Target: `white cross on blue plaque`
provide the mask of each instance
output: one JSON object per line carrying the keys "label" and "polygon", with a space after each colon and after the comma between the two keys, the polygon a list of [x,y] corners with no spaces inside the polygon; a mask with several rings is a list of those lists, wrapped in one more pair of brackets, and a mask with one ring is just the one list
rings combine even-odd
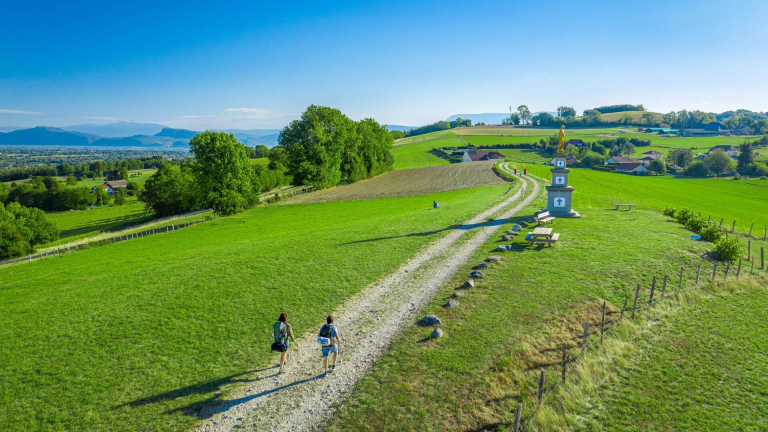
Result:
{"label": "white cross on blue plaque", "polygon": [[556,198],[555,199],[555,206],[558,207],[564,207],[564,199],[560,197]]}

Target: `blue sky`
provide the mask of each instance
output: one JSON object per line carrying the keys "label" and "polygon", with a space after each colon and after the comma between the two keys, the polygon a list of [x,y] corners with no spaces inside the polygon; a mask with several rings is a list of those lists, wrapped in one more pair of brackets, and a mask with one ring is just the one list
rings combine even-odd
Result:
{"label": "blue sky", "polygon": [[739,108],[768,111],[767,58],[764,51],[768,33],[768,2],[664,1],[574,1],[434,2],[398,1],[374,2],[166,2],[160,6],[155,2],[42,2],[13,0],[3,5],[0,23],[0,125],[61,125],[125,120],[157,123],[194,129],[282,127],[311,104],[332,105],[355,119],[371,117],[386,124],[422,125],[459,113],[506,112],[510,105],[528,104],[532,111],[553,110],[560,105],[574,106],[578,111],[606,104],[643,103],[650,110],[666,112],[685,108],[719,112]]}

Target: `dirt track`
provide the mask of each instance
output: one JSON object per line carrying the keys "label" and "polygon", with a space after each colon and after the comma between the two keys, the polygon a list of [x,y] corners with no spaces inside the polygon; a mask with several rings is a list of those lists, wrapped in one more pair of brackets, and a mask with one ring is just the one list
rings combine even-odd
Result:
{"label": "dirt track", "polygon": [[446,235],[409,260],[393,273],[368,287],[339,307],[334,313],[342,338],[339,371],[325,377],[318,375],[320,364],[319,350],[314,331],[298,341],[283,375],[276,376],[273,369],[250,378],[248,383],[222,400],[222,404],[209,413],[209,418],[198,427],[198,431],[227,431],[240,430],[277,431],[305,431],[319,429],[334,412],[334,406],[346,398],[358,380],[364,376],[403,328],[413,323],[418,312],[455,273],[460,270],[472,254],[490,238],[506,220],[525,207],[539,194],[539,183],[529,178],[521,179],[528,192],[523,200],[518,192],[453,229]]}
{"label": "dirt track", "polygon": [[507,183],[493,171],[494,161],[483,162],[458,163],[454,164],[394,171],[366,180],[347,185],[298,196],[281,204],[309,203],[385,198],[417,195],[490,185]]}

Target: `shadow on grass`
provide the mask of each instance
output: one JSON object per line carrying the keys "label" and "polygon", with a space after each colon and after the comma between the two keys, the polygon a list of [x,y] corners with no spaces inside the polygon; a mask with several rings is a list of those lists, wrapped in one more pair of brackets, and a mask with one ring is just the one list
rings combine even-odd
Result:
{"label": "shadow on grass", "polygon": [[59,238],[63,238],[96,231],[100,232],[108,229],[112,229],[130,226],[139,223],[149,221],[154,219],[154,216],[150,213],[141,213],[137,214],[129,215],[106,219],[102,219],[81,225],[74,229],[62,231]]}
{"label": "shadow on grass", "polygon": [[456,224],[437,230],[406,234],[397,236],[390,236],[354,241],[340,244],[340,246],[352,245],[354,244],[390,240],[402,238],[413,237],[431,236],[439,233],[451,230],[460,230],[467,231],[479,228],[492,227],[496,227],[508,224],[516,223],[523,220],[530,219],[530,216],[517,216],[509,218],[493,219],[484,222],[472,224]]}

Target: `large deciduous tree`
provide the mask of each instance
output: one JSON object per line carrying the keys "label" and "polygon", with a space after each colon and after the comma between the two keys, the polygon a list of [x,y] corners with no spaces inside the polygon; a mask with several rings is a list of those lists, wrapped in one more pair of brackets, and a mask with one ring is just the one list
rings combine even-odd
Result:
{"label": "large deciduous tree", "polygon": [[139,194],[139,199],[159,217],[167,216],[196,210],[200,208],[195,190],[195,182],[189,170],[167,164],[160,166],[155,174],[146,181],[143,189]]}
{"label": "large deciduous tree", "polygon": [[237,213],[249,207],[257,201],[253,188],[253,173],[244,146],[230,133],[207,131],[195,136],[190,142],[190,149],[195,158],[191,166],[197,187],[200,192],[204,206],[212,208],[218,213],[225,215]]}
{"label": "large deciduous tree", "polygon": [[693,161],[694,157],[691,148],[678,148],[670,151],[667,155],[667,160],[672,163],[679,167],[684,168],[688,167]]}
{"label": "large deciduous tree", "polygon": [[748,142],[743,142],[739,147],[739,151],[737,169],[739,173],[744,174],[748,174],[751,169],[751,167],[755,160],[754,152],[752,146],[752,144]]}
{"label": "large deciduous tree", "polygon": [[734,170],[734,163],[728,155],[724,151],[720,150],[714,150],[704,161],[705,165],[708,170],[718,175],[725,173],[730,172]]}
{"label": "large deciduous tree", "polygon": [[523,124],[526,124],[530,122],[531,116],[531,112],[527,106],[528,105],[520,105],[517,109],[518,114]]}

